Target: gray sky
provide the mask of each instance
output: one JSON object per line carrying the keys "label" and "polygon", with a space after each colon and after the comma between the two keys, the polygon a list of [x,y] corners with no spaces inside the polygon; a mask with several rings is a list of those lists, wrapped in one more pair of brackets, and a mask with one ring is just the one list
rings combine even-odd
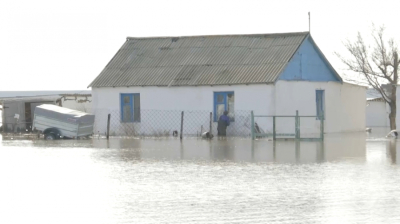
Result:
{"label": "gray sky", "polygon": [[340,74],[344,73],[343,66],[333,54],[334,51],[343,52],[342,41],[348,38],[354,38],[358,30],[367,34],[373,21],[377,25],[385,24],[388,35],[400,40],[400,31],[395,31],[399,3],[395,1],[350,1],[305,0],[287,1],[266,1],[245,0],[241,1],[195,0],[178,1],[170,0],[143,0],[139,1],[129,0],[92,0],[88,1],[82,0],[57,1],[45,0],[10,0],[2,0],[0,10],[0,69],[1,75],[0,90],[70,90],[85,89],[89,84],[102,70],[122,45],[127,37],[204,35],[221,34],[247,34],[308,31],[308,12],[311,11],[311,33],[317,44],[331,63]]}

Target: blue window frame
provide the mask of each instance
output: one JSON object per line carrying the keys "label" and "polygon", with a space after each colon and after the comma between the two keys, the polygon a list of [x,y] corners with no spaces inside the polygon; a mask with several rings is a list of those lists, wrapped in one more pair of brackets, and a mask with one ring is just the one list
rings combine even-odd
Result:
{"label": "blue window frame", "polygon": [[228,115],[231,121],[234,121],[234,92],[214,92],[214,122],[217,122],[219,118],[223,113],[224,111],[228,111]]}
{"label": "blue window frame", "polygon": [[325,121],[325,91],[323,90],[316,90],[316,107],[317,117],[318,115],[317,120],[320,120],[320,118],[322,115]]}
{"label": "blue window frame", "polygon": [[121,122],[127,123],[130,122],[140,122],[140,94],[138,93],[131,93],[127,94],[123,93],[125,94],[120,94],[121,110]]}

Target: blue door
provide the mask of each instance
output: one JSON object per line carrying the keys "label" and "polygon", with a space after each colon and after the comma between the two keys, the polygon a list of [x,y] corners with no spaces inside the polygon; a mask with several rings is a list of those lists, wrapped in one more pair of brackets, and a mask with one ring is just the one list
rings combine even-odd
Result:
{"label": "blue door", "polygon": [[318,118],[317,117],[318,121],[323,115],[325,121],[325,109],[324,90],[316,90],[316,110]]}

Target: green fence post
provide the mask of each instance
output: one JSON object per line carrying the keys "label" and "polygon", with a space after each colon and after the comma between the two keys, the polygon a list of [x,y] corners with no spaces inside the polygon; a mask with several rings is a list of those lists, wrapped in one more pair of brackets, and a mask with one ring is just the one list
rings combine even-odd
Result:
{"label": "green fence post", "polygon": [[320,130],[321,128],[320,133],[321,131],[320,136],[320,140],[322,140],[323,142],[324,138],[324,115],[322,114],[321,118],[320,116],[321,121],[320,128],[321,126]]}
{"label": "green fence post", "polygon": [[256,139],[255,138],[254,125],[254,114],[252,110],[251,112],[251,132],[252,140]]}
{"label": "green fence post", "polygon": [[276,138],[276,129],[275,131],[276,127],[276,123],[275,125],[276,121],[276,117],[274,115],[273,117],[273,139],[275,142]]}
{"label": "green fence post", "polygon": [[298,116],[298,138],[301,139],[301,127],[300,129],[301,118],[302,117]]}
{"label": "green fence post", "polygon": [[299,139],[299,117],[298,110],[296,110],[295,125],[295,138],[298,139]]}

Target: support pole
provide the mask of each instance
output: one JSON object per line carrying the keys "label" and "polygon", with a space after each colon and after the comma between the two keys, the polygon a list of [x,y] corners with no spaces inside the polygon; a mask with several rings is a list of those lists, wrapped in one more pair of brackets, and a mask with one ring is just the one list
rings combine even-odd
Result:
{"label": "support pole", "polygon": [[254,125],[254,114],[252,110],[251,112],[251,132],[252,140],[255,140],[255,136]]}
{"label": "support pole", "polygon": [[277,117],[273,116],[273,138],[274,142],[276,139],[276,118]]}
{"label": "support pole", "polygon": [[110,126],[110,122],[111,114],[108,114],[107,125],[107,137],[106,135],[107,139],[109,139],[109,134]]}
{"label": "support pole", "polygon": [[210,122],[209,133],[212,134],[212,112],[210,112]]}
{"label": "support pole", "polygon": [[321,126],[320,124],[321,129],[320,138],[322,142],[324,139],[324,117],[323,113],[320,119],[321,119]]}
{"label": "support pole", "polygon": [[182,111],[181,114],[181,124],[180,137],[181,141],[183,137],[183,127],[184,115],[184,111]]}
{"label": "support pole", "polygon": [[295,135],[296,139],[300,139],[300,129],[299,120],[300,122],[298,110],[296,110],[295,125]]}

